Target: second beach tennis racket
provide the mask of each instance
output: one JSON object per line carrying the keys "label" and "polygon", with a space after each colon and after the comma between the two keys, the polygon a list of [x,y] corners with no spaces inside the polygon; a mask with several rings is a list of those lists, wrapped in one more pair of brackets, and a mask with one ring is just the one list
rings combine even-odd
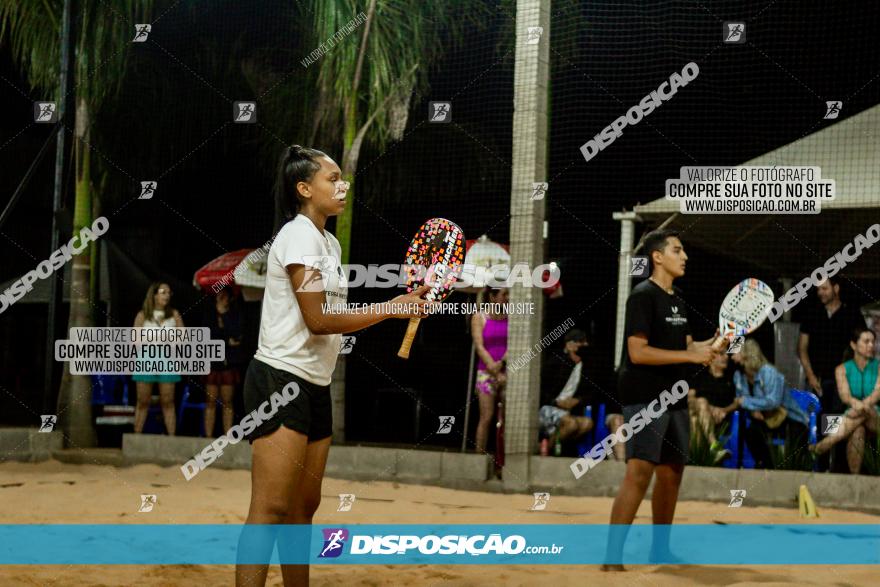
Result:
{"label": "second beach tennis racket", "polygon": [[719,311],[719,326],[720,336],[712,345],[712,349],[717,352],[723,348],[725,339],[729,344],[736,336],[749,334],[758,328],[765,320],[774,301],[774,295],[771,288],[765,283],[755,278],[748,278],[735,285],[726,296]]}
{"label": "second beach tennis racket", "polygon": [[[419,228],[406,253],[405,268],[407,279],[407,292],[411,292],[424,284],[428,284],[431,288],[425,296],[426,301],[439,302],[448,296],[460,274],[465,252],[465,238],[460,226],[444,218],[433,218],[428,220]],[[397,356],[405,359],[409,357],[410,348],[418,328],[420,318],[411,318],[404,338]]]}

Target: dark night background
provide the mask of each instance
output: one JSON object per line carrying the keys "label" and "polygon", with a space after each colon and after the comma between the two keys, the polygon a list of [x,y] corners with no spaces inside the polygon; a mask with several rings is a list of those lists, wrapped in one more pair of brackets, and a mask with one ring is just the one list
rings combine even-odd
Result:
{"label": "dark night background", "polygon": [[[723,1],[585,1],[578,12],[554,12],[551,27],[551,93],[547,217],[549,221],[548,258],[560,262],[565,297],[546,301],[545,332],[572,316],[579,327],[591,331],[606,366],[596,377],[602,386],[611,386],[619,229],[611,213],[662,197],[665,178],[676,177],[681,165],[736,165],[836,122],[822,120],[826,100],[844,100],[842,120],[880,102],[880,7],[875,2]],[[151,279],[168,280],[187,325],[198,325],[206,301],[191,283],[194,270],[225,251],[262,245],[272,234],[272,152],[305,136],[276,136],[277,120],[258,112],[258,125],[231,125],[229,101],[253,98],[234,65],[227,76],[205,78],[203,64],[164,57],[148,44],[129,63],[139,77],[163,76],[170,91],[144,96],[140,86],[125,86],[97,117],[102,151],[108,173],[108,199],[102,212],[110,218],[109,245],[113,295],[109,318],[96,310],[95,325],[131,325]],[[458,222],[469,239],[485,234],[498,242],[508,242],[514,59],[510,18],[501,10],[431,68],[429,92],[413,99],[405,139],[381,151],[368,143],[361,155],[356,183],[351,263],[399,263],[413,232],[427,217],[444,216]],[[456,413],[464,403],[470,341],[464,316],[435,317],[422,327],[408,363],[395,357],[406,324],[391,320],[360,333],[347,365],[347,437],[353,441],[416,441],[392,424],[396,414],[412,414],[411,399],[378,402],[378,390],[411,387],[421,392],[432,413]],[[45,336],[45,305],[20,302],[0,316],[0,424],[24,424],[41,401]],[[0,203],[5,205],[49,131],[32,123],[32,101],[45,97],[32,92],[4,48],[0,47],[0,96],[5,114],[0,120]],[[53,157],[48,157],[0,234],[0,282],[31,270],[49,254]],[[178,6],[151,33],[175,55],[188,56],[197,37],[252,42],[275,21],[272,11],[246,3],[227,2],[201,14],[194,32],[188,7]],[[690,247],[689,274],[678,283],[693,306],[692,323],[697,339],[713,333],[718,304],[728,289],[743,276],[760,277],[780,292],[779,275],[764,275],[750,267]],[[700,76],[587,164],[577,148],[691,60],[700,66]],[[452,99],[453,124],[426,124],[428,100]],[[845,298],[859,304],[880,298],[878,282],[856,280],[857,287],[845,287]],[[722,21],[746,21],[746,44],[721,44]],[[160,179],[154,199],[130,202],[141,179]],[[350,302],[379,301],[392,296],[392,290],[350,291]],[[558,347],[544,353],[545,370],[557,366]],[[787,234],[779,234],[779,253],[796,244]],[[772,335],[766,325],[757,335],[766,348]],[[339,146],[315,144],[340,160]],[[844,243],[828,243],[823,259]],[[746,227],[754,218],[730,217]],[[250,303],[249,316],[258,317],[258,306]],[[813,229],[822,232],[821,214]]]}

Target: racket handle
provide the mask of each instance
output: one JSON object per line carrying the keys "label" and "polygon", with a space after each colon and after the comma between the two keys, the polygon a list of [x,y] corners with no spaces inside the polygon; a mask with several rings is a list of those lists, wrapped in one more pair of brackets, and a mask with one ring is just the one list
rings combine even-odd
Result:
{"label": "racket handle", "polygon": [[719,352],[723,350],[727,346],[726,341],[727,343],[727,338],[723,336],[718,336],[714,342],[712,343],[711,348],[714,352]]}
{"label": "racket handle", "polygon": [[410,349],[418,328],[421,318],[410,318],[408,325],[407,330],[398,353],[398,356],[404,359],[408,359],[410,353]]}

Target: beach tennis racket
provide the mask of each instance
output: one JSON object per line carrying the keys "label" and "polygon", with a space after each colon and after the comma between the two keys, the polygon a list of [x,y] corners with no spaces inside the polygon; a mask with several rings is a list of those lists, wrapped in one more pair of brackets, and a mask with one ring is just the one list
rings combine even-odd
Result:
{"label": "beach tennis racket", "polygon": [[[430,289],[425,296],[426,301],[439,302],[448,296],[460,274],[465,252],[465,237],[459,226],[445,218],[432,218],[424,223],[417,231],[407,251],[404,268],[406,276],[407,292],[411,292],[424,284],[429,285]],[[409,357],[410,349],[419,325],[420,318],[411,318],[397,356],[405,359]]]}
{"label": "beach tennis racket", "polygon": [[765,320],[774,301],[774,294],[769,286],[756,278],[748,278],[735,285],[726,296],[719,311],[719,328],[720,336],[712,343],[712,349],[717,352],[723,348],[725,339],[729,344],[737,336],[749,334],[758,328]]}

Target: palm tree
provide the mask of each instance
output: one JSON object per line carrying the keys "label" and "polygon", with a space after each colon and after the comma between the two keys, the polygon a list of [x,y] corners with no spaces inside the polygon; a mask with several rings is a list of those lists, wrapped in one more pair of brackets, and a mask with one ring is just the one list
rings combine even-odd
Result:
{"label": "palm tree", "polygon": [[[92,223],[94,209],[100,206],[101,196],[91,178],[100,176],[100,161],[90,158],[93,147],[91,127],[106,100],[117,92],[125,77],[127,58],[135,32],[134,24],[149,22],[147,15],[152,12],[153,0],[115,0],[111,8],[101,0],[78,0],[74,14],[75,50],[73,79],[76,105],[73,129],[68,122],[64,125],[67,132],[74,132],[75,199],[73,221],[73,233]],[[59,102],[63,99],[58,86],[60,51],[59,41],[63,0],[45,0],[30,2],[15,0],[0,0],[0,43],[8,43],[13,57],[26,75],[31,86],[45,96],[50,96]],[[88,375],[71,376],[66,362],[58,402],[59,419],[72,447],[94,446],[94,432],[91,420],[91,387]],[[69,328],[92,326],[92,245],[73,259],[71,284]]]}

